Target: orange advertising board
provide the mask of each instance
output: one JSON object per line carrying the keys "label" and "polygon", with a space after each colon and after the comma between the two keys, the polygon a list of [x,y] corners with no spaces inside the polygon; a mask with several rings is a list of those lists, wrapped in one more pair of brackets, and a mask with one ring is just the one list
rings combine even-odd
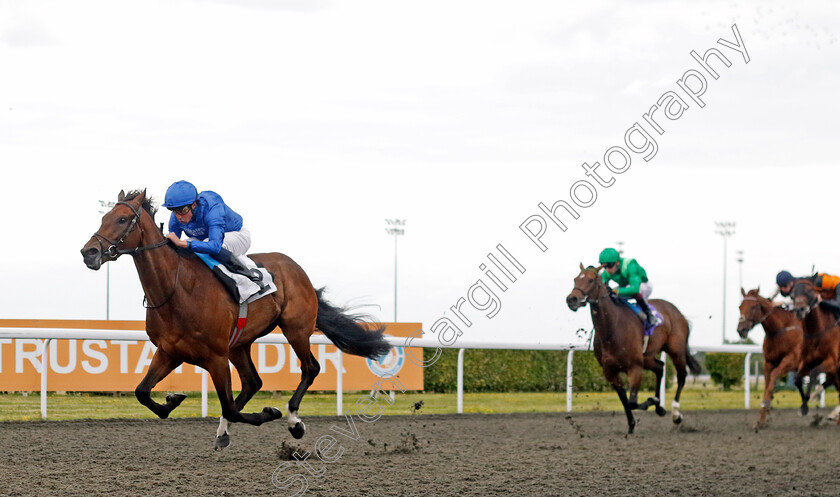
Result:
{"label": "orange advertising board", "polygon": [[[52,391],[133,391],[145,374],[155,350],[154,346],[150,341],[84,340],[55,339],[50,341],[47,361],[48,375],[47,390]],[[343,355],[343,387],[345,391],[373,389],[383,376],[393,375],[408,390],[423,390],[423,368],[414,363],[422,360],[422,348],[412,347],[411,353],[417,360],[409,360],[406,349],[394,347],[389,354],[376,361],[347,354]],[[40,389],[44,339],[0,339],[0,391],[31,391]],[[300,364],[289,344],[253,344],[252,358],[263,381],[263,390],[295,390],[300,380]],[[15,320],[0,320],[0,327],[31,328],[113,329],[116,336],[122,330],[145,330],[145,323],[140,321]],[[312,350],[322,369],[309,390],[335,391],[337,376],[337,348],[332,345],[312,345]],[[201,368],[184,363],[154,388],[159,391],[201,391]],[[407,337],[423,327],[420,323],[387,323],[385,334],[397,337]],[[239,377],[231,365],[234,391],[240,388]],[[278,328],[271,333],[281,333]],[[210,379],[209,388],[214,388]]]}

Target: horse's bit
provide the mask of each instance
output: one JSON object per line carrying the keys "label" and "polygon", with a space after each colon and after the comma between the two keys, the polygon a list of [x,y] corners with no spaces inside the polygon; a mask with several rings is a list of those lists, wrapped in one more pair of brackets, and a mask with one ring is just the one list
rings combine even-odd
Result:
{"label": "horse's bit", "polygon": [[[114,259],[123,254],[136,254],[143,251],[160,247],[169,242],[165,237],[162,241],[151,245],[138,247],[131,249],[118,249],[117,247],[122,243],[138,224],[142,212],[129,203],[124,201],[119,201],[114,205],[126,205],[133,211],[135,215],[127,229],[119,239],[115,242],[102,235],[98,231],[93,234],[99,243],[101,252],[105,253],[110,257]],[[111,245],[105,251],[102,242],[103,240]]]}

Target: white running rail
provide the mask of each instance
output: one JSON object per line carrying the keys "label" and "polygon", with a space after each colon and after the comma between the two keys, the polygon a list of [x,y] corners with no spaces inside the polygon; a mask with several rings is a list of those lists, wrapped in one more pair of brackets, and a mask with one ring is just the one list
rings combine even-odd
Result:
{"label": "white running rail", "polygon": [[[385,337],[393,347],[405,347],[448,348],[459,349],[457,369],[457,413],[463,413],[464,358],[466,349],[546,350],[569,350],[567,361],[566,392],[566,409],[569,413],[572,409],[573,353],[578,350],[584,351],[589,350],[586,344],[558,343],[528,343],[459,341],[452,347],[442,347],[437,339],[429,338],[413,338],[407,343],[408,337]],[[0,339],[45,339],[41,364],[48,364],[49,343],[53,340],[62,339],[131,341],[150,340],[145,331],[108,330],[57,328],[25,328],[4,327],[0,329]],[[750,409],[750,358],[753,353],[762,353],[761,345],[724,345],[722,346],[692,346],[691,351],[696,352],[745,353],[745,409]],[[343,377],[341,363],[343,355],[339,350],[338,357],[338,372],[336,386],[337,400],[336,415],[343,416]],[[47,419],[47,384],[49,367],[41,367],[41,417]],[[202,416],[208,416],[208,386],[207,371],[202,371]],[[270,334],[256,340],[256,343],[289,344],[283,334]],[[313,335],[310,340],[310,344],[333,344],[324,335]],[[664,377],[660,389],[660,402],[665,406],[665,382]],[[820,405],[825,405],[823,396]],[[661,359],[665,361],[664,351]]]}

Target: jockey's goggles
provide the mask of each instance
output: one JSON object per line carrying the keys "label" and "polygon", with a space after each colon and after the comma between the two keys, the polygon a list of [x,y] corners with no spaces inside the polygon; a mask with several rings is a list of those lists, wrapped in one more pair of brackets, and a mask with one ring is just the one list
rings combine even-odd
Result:
{"label": "jockey's goggles", "polygon": [[192,203],[187,205],[181,206],[180,207],[168,208],[170,211],[175,213],[176,214],[183,215],[190,211],[192,207]]}

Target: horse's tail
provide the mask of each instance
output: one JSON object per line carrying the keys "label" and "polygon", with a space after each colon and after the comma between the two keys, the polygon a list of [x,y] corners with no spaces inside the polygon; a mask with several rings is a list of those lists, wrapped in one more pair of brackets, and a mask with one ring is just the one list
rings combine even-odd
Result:
{"label": "horse's tail", "polygon": [[321,331],[343,352],[373,359],[377,358],[389,352],[392,347],[382,338],[385,326],[374,322],[375,329],[366,329],[361,324],[367,316],[360,314],[347,314],[324,299],[322,295],[324,288],[315,290],[318,300],[318,312],[315,326]]}
{"label": "horse's tail", "polygon": [[688,331],[686,335],[686,348],[685,346],[686,362],[688,367],[693,375],[699,375],[702,371],[701,367],[697,360],[693,357],[690,351],[688,344],[688,339],[691,329],[691,321],[686,320]]}

